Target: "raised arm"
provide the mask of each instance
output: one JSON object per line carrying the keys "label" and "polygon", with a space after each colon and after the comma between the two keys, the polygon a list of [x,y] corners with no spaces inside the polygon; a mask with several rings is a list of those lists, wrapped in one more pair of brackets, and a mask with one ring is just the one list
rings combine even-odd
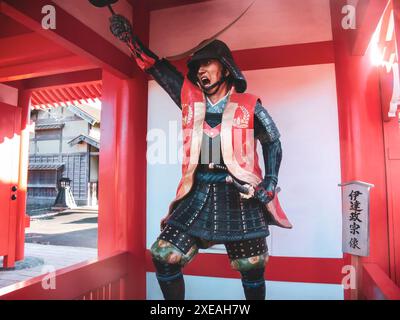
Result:
{"label": "raised arm", "polygon": [[110,29],[114,36],[126,43],[130,50],[133,58],[141,69],[151,75],[154,79],[170,96],[177,105],[181,108],[181,90],[183,85],[184,77],[170,62],[165,59],[159,59],[159,57],[144,45],[137,36],[133,35],[131,25],[127,19],[120,15],[113,15],[110,19]]}
{"label": "raised arm", "polygon": [[264,107],[259,103],[257,103],[255,111],[255,137],[260,141],[262,148],[265,167],[265,175],[263,180],[256,189],[255,193],[255,197],[265,204],[269,202],[274,198],[282,156],[282,151],[280,139],[280,134],[273,120]]}

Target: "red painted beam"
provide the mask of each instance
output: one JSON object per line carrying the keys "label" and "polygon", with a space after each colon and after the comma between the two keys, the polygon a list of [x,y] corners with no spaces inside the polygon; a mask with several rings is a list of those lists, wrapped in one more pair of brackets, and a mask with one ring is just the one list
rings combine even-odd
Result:
{"label": "red painted beam", "polygon": [[400,287],[396,285],[380,267],[376,264],[368,263],[363,266],[363,298],[370,300],[400,300]]}
{"label": "red painted beam", "polygon": [[[27,27],[37,32],[74,53],[78,55],[87,57],[100,67],[103,67],[120,77],[132,77],[136,69],[132,60],[124,53],[102,37],[52,1],[44,0],[27,1],[13,0],[3,0],[0,4],[1,12]],[[43,6],[51,5],[56,8],[57,26],[55,30],[42,30],[41,23],[43,16],[41,12]]]}
{"label": "red painted beam", "polygon": [[24,79],[44,76],[61,73],[71,72],[96,68],[96,66],[90,63],[87,59],[83,58],[74,55],[70,55],[65,57],[34,62],[26,64],[21,64],[9,66],[0,69],[0,82],[16,81]]}
{"label": "red painted beam", "polygon": [[[344,274],[342,274],[342,268],[345,260],[337,258],[312,258],[290,257],[271,257],[266,268],[265,276],[267,280],[276,281],[314,283],[335,284],[341,284]],[[212,254],[202,253],[197,255],[193,261],[184,269],[184,274],[188,275],[212,277],[233,278],[240,278],[240,273],[234,270],[230,266],[228,256],[224,254]],[[146,268],[147,272],[156,272],[152,262],[150,252],[147,250],[146,259]]]}
{"label": "red painted beam", "polygon": [[56,285],[55,289],[44,289],[42,283],[49,283],[50,278],[49,274],[43,275],[0,289],[0,300],[69,300],[76,299],[88,292],[123,279],[127,276],[128,268],[129,253],[125,252],[116,252],[116,253],[102,260],[98,259],[91,261],[87,261],[65,268],[56,271],[54,280]]}
{"label": "red painted beam", "polygon": [[[36,33],[31,33],[10,37],[0,39],[0,82],[3,82],[18,79],[22,79],[68,71],[73,71],[77,70],[94,68],[94,65],[87,59],[75,56],[68,51]],[[14,86],[19,86],[15,82]]]}
{"label": "red painted beam", "polygon": [[31,89],[51,87],[58,86],[63,86],[71,84],[77,84],[98,81],[102,79],[102,69],[92,69],[90,70],[86,70],[74,72],[64,73],[34,78],[26,79],[21,81],[15,82],[7,82],[6,84],[11,86],[15,86],[20,85],[26,89]]}
{"label": "red painted beam", "polygon": [[388,0],[359,0],[356,9],[356,29],[352,29],[348,30],[350,37],[352,52],[353,55],[364,55],[371,40],[372,36],[376,29],[380,19],[388,3]]}
{"label": "red painted beam", "polygon": [[[232,52],[235,61],[242,71],[247,71],[254,70],[296,66],[320,64],[333,63],[335,62],[333,42],[331,41],[327,41],[323,42],[320,42],[281,46],[250,49],[238,50]],[[172,62],[179,70],[185,74],[187,73],[186,63],[187,59]]]}
{"label": "red painted beam", "polygon": [[308,65],[330,63],[334,63],[334,57],[333,44],[331,41],[321,42],[301,44],[251,49],[233,51],[234,58],[241,70],[253,70],[275,68]]}
{"label": "red painted beam", "polygon": [[30,29],[18,23],[12,19],[7,16],[0,13],[0,38],[9,37],[32,32]]}
{"label": "red painted beam", "polygon": [[72,54],[68,51],[36,33],[32,32],[26,34],[10,37],[0,38],[0,66],[3,67],[20,64],[26,64],[32,62],[40,61],[62,57],[69,56]]}

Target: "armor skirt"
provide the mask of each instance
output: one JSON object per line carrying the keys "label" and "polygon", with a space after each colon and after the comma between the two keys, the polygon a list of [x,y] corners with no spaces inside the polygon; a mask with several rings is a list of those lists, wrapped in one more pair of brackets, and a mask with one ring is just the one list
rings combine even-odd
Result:
{"label": "armor skirt", "polygon": [[268,225],[265,218],[265,210],[263,204],[254,198],[246,199],[241,198],[239,191],[231,184],[225,182],[226,173],[220,174],[214,174],[199,172],[196,175],[194,184],[190,193],[176,204],[166,224],[174,227],[192,236],[217,243],[225,243],[231,241],[236,241],[267,237],[269,233]]}

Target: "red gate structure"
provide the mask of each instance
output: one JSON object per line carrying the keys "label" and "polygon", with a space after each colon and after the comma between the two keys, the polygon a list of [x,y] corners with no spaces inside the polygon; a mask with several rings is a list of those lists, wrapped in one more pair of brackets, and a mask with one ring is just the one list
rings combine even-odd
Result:
{"label": "red gate structure", "polygon": [[[55,290],[44,290],[42,284],[47,275],[37,277],[0,290],[0,299],[146,299],[146,272],[154,272],[146,245],[146,168],[148,101],[148,79],[134,64],[124,46],[111,37],[107,24],[108,12],[91,6],[88,1],[29,0],[1,0],[0,5],[0,81],[9,87],[8,99],[17,91],[18,95],[14,103],[6,103],[0,94],[0,153],[6,145],[13,149],[19,166],[7,172],[13,177],[4,177],[6,162],[0,154],[0,255],[7,256],[5,266],[12,267],[14,262],[23,259],[27,174],[29,111],[31,104],[51,106],[55,103],[71,101],[96,93],[84,86],[89,83],[101,84],[102,117],[99,180],[99,218],[98,259],[56,271],[57,286]],[[371,195],[371,255],[366,258],[359,258],[345,254],[342,258],[271,257],[266,273],[267,279],[277,281],[342,284],[342,266],[353,265],[357,271],[357,289],[344,290],[344,299],[400,299],[400,232],[399,228],[400,216],[399,161],[400,153],[398,116],[385,120],[381,98],[379,70],[370,63],[368,45],[388,4],[386,0],[359,0],[356,9],[358,26],[354,29],[343,28],[343,7],[347,5],[347,0],[326,0],[330,10],[332,33],[331,41],[239,50],[234,50],[234,56],[243,71],[334,62],[335,66],[339,121],[341,181],[362,180],[375,183],[375,187]],[[114,10],[132,18],[135,31],[145,44],[149,42],[150,11],[207,1],[120,0]],[[238,276],[222,263],[226,256],[202,254],[185,270],[186,274],[232,278]],[[56,10],[56,29],[42,29],[43,8],[50,5]],[[394,0],[394,18],[397,43],[400,43],[400,5]],[[71,97],[60,89],[70,85],[78,86],[83,84],[82,97]],[[175,63],[180,70],[185,70],[184,61]],[[11,200],[14,191],[18,201]]]}
{"label": "red gate structure", "polygon": [[2,208],[0,212],[1,225],[0,230],[0,255],[4,256],[3,267],[12,267],[14,262],[16,251],[15,243],[16,239],[16,234],[10,231],[16,230],[18,203],[17,204],[18,178],[18,171],[19,155],[19,151],[20,140],[19,142],[21,119],[21,110],[7,104],[1,103],[0,117],[1,121],[0,130],[0,134],[2,142],[0,152],[5,155],[12,155],[8,157],[2,157],[1,161],[0,186],[0,197],[6,201],[2,201]]}

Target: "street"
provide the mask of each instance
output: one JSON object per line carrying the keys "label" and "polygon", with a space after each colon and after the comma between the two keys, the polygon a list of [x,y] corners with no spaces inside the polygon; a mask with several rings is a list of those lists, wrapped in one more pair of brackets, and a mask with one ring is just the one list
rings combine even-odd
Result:
{"label": "street", "polygon": [[90,210],[77,212],[71,210],[51,215],[46,215],[38,217],[32,217],[30,227],[26,229],[26,243],[32,243],[78,247],[97,248],[97,211]]}

